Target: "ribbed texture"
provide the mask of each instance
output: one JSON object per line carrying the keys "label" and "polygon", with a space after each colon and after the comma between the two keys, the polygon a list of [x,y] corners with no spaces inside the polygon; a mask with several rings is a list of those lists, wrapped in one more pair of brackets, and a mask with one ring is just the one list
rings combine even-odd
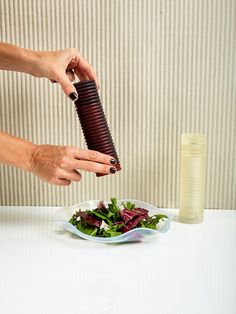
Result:
{"label": "ribbed texture", "polygon": [[[109,128],[100,99],[96,84],[94,80],[85,80],[80,82],[74,84],[74,85],[79,96],[75,102],[75,106],[86,143],[87,149],[96,151],[113,157],[116,164],[115,165],[114,170],[120,171],[121,169],[118,156],[116,150]],[[96,173],[97,176],[104,176],[105,174],[100,173]]]}
{"label": "ribbed texture", "polygon": [[[93,174],[84,174],[81,182],[65,188],[55,187],[42,182],[36,178],[19,170],[0,166],[0,205],[55,205],[72,204],[88,199],[107,199],[111,196],[141,199],[161,207],[178,207],[180,133],[205,133],[207,137],[207,175],[206,208],[236,208],[236,169],[235,164],[236,148],[236,101],[235,76],[236,2],[232,0],[177,0],[173,1],[143,0],[63,0],[17,0],[0,0],[0,40],[17,44],[23,47],[46,50],[78,47],[83,55],[94,67],[99,77],[101,88],[100,93],[103,106],[123,170],[115,175],[98,178]],[[84,148],[85,144],[73,104],[64,95],[59,86],[43,79],[36,79],[23,74],[0,71],[0,125],[1,129],[37,143],[76,145]]]}

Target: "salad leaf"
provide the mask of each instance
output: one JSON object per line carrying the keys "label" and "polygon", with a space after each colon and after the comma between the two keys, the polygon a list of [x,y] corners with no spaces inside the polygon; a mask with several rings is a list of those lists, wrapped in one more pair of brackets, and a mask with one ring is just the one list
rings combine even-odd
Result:
{"label": "salad leaf", "polygon": [[138,215],[137,214],[136,212],[132,210],[125,209],[120,212],[122,218],[125,223],[129,222],[131,220]]}
{"label": "salad leaf", "polygon": [[113,222],[115,222],[120,216],[120,209],[117,204],[117,199],[115,198],[111,198],[111,202],[112,203],[108,204],[109,215]]}
{"label": "salad leaf", "polygon": [[141,227],[153,229],[155,230],[156,229],[156,225],[158,224],[160,220],[163,220],[169,217],[165,216],[167,215],[161,214],[157,214],[150,217],[146,218],[148,219],[142,220],[139,222],[139,227]]}
{"label": "salad leaf", "polygon": [[122,205],[123,205],[125,209],[133,210],[135,208],[135,204],[134,204],[129,201],[125,202],[127,203],[122,203]]}
{"label": "salad leaf", "polygon": [[143,220],[143,217],[141,216],[136,216],[135,218],[131,220],[126,224],[124,226],[122,229],[123,232],[127,232],[131,230],[132,229],[133,229],[138,226],[138,223]]}
{"label": "salad leaf", "polygon": [[139,217],[141,217],[141,219],[147,218],[148,216],[148,211],[146,209],[138,208],[134,208],[134,210],[131,210],[125,209],[120,212],[123,219],[126,224],[131,220],[134,220],[134,218]]}
{"label": "salad leaf", "polygon": [[103,213],[99,210],[93,210],[88,212],[91,216],[95,216],[100,218],[101,219],[106,223],[109,225],[112,225],[113,223],[113,222],[110,218],[111,215],[108,213],[109,214]]}
{"label": "salad leaf", "polygon": [[111,237],[116,236],[122,234],[122,231],[121,230],[124,225],[125,224],[121,221],[114,223],[113,225],[106,229],[102,228],[99,234],[99,235],[105,237]]}
{"label": "salad leaf", "polygon": [[83,211],[79,211],[77,214],[77,217],[81,217],[81,220],[85,222],[89,225],[94,226],[99,228],[101,226],[102,222],[103,221],[99,218],[95,218],[90,215],[88,211],[82,212]]}
{"label": "salad leaf", "polygon": [[98,227],[96,227],[89,225],[82,221],[78,222],[77,222],[76,226],[78,230],[80,230],[82,232],[91,236],[95,236],[97,235]]}
{"label": "salad leaf", "polygon": [[112,229],[106,229],[108,230],[102,229],[99,235],[102,237],[111,237],[116,236],[122,234],[122,232],[116,231]]}
{"label": "salad leaf", "polygon": [[107,209],[105,205],[104,201],[100,201],[97,207],[97,209],[101,210],[103,212],[107,212]]}

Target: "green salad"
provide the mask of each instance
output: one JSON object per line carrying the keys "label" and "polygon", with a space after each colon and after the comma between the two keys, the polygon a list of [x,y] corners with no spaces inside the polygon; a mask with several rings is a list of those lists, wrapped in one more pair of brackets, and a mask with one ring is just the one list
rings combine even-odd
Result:
{"label": "green salad", "polygon": [[82,211],[80,210],[75,212],[69,221],[73,225],[79,230],[84,233],[92,236],[105,237],[113,237],[129,231],[136,228],[142,227],[144,228],[157,229],[157,225],[160,221],[169,218],[163,214],[158,214],[151,216],[148,215],[148,210],[144,208],[136,207],[135,204],[128,201],[118,206],[116,198],[111,198],[111,202],[106,207],[103,201],[100,201],[96,209]]}

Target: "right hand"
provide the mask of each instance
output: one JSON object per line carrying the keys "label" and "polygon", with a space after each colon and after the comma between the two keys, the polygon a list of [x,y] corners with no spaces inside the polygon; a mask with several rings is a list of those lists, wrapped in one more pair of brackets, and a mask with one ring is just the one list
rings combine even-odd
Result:
{"label": "right hand", "polygon": [[91,150],[83,150],[76,147],[68,146],[42,145],[37,145],[33,152],[31,160],[31,167],[30,171],[41,179],[49,183],[62,186],[70,185],[71,181],[77,182],[81,180],[81,175],[78,170],[82,170],[87,171],[105,174],[115,173],[117,169],[113,166],[116,162],[112,156],[107,155]]}

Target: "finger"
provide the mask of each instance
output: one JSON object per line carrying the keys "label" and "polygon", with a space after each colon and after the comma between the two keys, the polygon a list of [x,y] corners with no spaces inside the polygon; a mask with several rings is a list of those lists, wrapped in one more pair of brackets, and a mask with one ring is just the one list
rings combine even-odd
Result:
{"label": "finger", "polygon": [[61,175],[61,178],[64,179],[71,181],[78,182],[81,180],[81,174],[76,170],[73,170],[69,171],[63,171]]}
{"label": "finger", "polygon": [[114,165],[118,162],[112,156],[108,155],[92,150],[86,150],[78,149],[80,150],[75,150],[74,157],[77,159],[82,160],[93,161],[109,165]]}
{"label": "finger", "polygon": [[78,65],[75,69],[75,71],[76,75],[81,79],[79,80],[91,79],[89,80],[94,80],[96,84],[97,88],[99,88],[99,83],[96,75],[95,72],[92,67],[85,59],[81,57]]}
{"label": "finger", "polygon": [[67,76],[72,83],[75,79],[75,76],[73,72],[74,71],[66,71]]}
{"label": "finger", "polygon": [[106,165],[99,163],[91,161],[81,160],[77,160],[76,164],[75,165],[77,169],[84,170],[84,171],[100,173],[105,174],[115,173],[117,171],[115,167],[110,165]]}
{"label": "finger", "polygon": [[90,80],[94,80],[96,84],[98,90],[100,86],[99,87],[99,83],[95,73],[92,67],[91,66],[87,66],[84,71],[85,71],[85,72],[87,76]]}
{"label": "finger", "polygon": [[87,74],[89,78],[95,80],[96,82],[97,78],[95,72],[90,64],[82,57],[81,57],[79,61],[79,62],[78,66],[81,71]]}
{"label": "finger", "polygon": [[79,70],[78,73],[78,77],[79,75],[80,80],[94,80],[96,84],[97,89],[101,88],[100,87],[97,79],[95,73],[93,76],[90,71],[91,70],[83,70],[85,71]]}
{"label": "finger", "polygon": [[49,80],[53,83],[57,83],[57,81],[52,79]]}
{"label": "finger", "polygon": [[76,74],[80,80],[80,81],[87,80],[88,80],[88,78],[86,74],[79,69],[77,68],[76,67],[75,72]]}
{"label": "finger", "polygon": [[53,182],[51,183],[59,186],[69,186],[71,183],[71,181],[64,178],[59,178],[57,179]]}
{"label": "finger", "polygon": [[61,86],[64,92],[71,100],[75,101],[78,97],[78,95],[74,86],[66,74],[67,73],[63,73],[63,74],[59,76],[57,80],[58,82]]}

